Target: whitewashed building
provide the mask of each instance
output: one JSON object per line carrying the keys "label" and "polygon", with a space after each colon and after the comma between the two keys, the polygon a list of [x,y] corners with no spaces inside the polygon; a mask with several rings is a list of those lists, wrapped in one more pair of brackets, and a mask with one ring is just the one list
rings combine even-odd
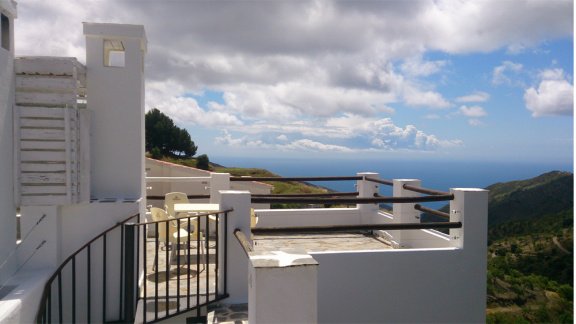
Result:
{"label": "whitewashed building", "polygon": [[[452,189],[448,194],[420,188],[420,181],[411,179],[382,180],[376,173],[360,173],[346,180],[356,181],[358,191],[345,197],[269,197],[269,186],[217,173],[195,175],[193,170],[157,165],[144,157],[144,116],[146,35],[143,25],[84,23],[86,42],[86,65],[71,57],[14,57],[14,20],[17,16],[17,3],[12,0],[0,0],[0,323],[61,322],[141,322],[160,321],[185,322],[189,319],[223,322],[207,316],[214,302],[247,306],[248,318],[238,318],[252,323],[413,322],[485,322],[487,192],[479,189]],[[177,220],[146,222],[147,191],[146,168],[150,177],[176,177],[162,193],[179,189],[195,196],[195,189],[175,183],[198,183],[210,203],[220,206],[211,231],[190,226],[196,217],[210,216],[198,212]],[[423,210],[416,202],[450,200],[450,213],[439,215],[448,218],[446,234],[432,229],[436,227],[419,220]],[[268,203],[281,200],[292,201],[353,204],[349,208],[267,209]],[[181,258],[181,240],[175,243],[144,235],[153,228],[159,233],[178,222],[177,233],[185,232],[187,241]],[[381,185],[393,186],[392,197],[378,196]],[[382,202],[393,203],[393,213],[380,211],[377,204]],[[308,233],[323,233],[309,241]]]}

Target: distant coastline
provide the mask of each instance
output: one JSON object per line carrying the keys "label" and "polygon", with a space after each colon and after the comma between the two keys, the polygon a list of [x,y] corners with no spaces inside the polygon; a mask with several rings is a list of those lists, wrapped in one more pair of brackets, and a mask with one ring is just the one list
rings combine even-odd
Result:
{"label": "distant coastline", "polygon": [[[564,171],[573,172],[573,165],[569,163],[539,163],[527,161],[515,162],[475,162],[451,161],[447,162],[403,161],[352,160],[294,159],[257,158],[242,158],[212,157],[217,163],[230,167],[250,167],[263,168],[284,177],[297,176],[351,176],[359,172],[378,172],[381,178],[387,179],[412,178],[421,180],[424,186],[440,190],[446,190],[457,187],[482,188],[500,182],[528,179],[550,171]],[[354,191],[354,182],[314,182],[314,184],[337,191]]]}

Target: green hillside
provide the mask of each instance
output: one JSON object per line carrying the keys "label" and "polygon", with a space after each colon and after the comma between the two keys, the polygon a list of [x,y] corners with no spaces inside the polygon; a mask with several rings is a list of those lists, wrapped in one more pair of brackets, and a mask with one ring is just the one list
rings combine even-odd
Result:
{"label": "green hillside", "polygon": [[526,180],[495,184],[490,186],[489,207],[488,252],[488,278],[487,323],[573,323],[573,173],[554,171]]}
{"label": "green hillside", "polygon": [[489,225],[493,226],[500,223],[518,220],[526,220],[538,218],[544,215],[560,213],[568,209],[572,209],[573,201],[573,174],[567,172],[553,171],[528,180],[499,183],[492,185],[487,188],[490,192],[489,217]]}

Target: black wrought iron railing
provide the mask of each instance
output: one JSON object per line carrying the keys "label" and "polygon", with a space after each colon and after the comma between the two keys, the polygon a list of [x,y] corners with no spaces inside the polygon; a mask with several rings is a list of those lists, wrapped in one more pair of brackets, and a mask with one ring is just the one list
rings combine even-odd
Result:
{"label": "black wrought iron railing", "polygon": [[[227,298],[226,265],[227,252],[226,245],[227,218],[229,210],[210,213],[194,213],[184,217],[134,224],[125,224],[127,236],[141,237],[142,259],[136,268],[143,269],[143,281],[139,293],[139,313],[134,314],[138,321],[144,323],[156,322],[185,313],[190,317],[202,322],[206,315],[203,311],[208,304]],[[138,247],[127,247],[127,251],[136,251]],[[157,234],[138,236],[139,232]]]}
{"label": "black wrought iron railing", "polygon": [[[107,229],[92,239],[64,260],[45,284],[36,318],[36,323],[69,322],[92,322],[125,321],[125,306],[123,302],[125,277],[123,277],[124,267],[122,249],[115,249],[124,245],[122,225],[140,215],[136,214]],[[110,302],[109,298],[113,296],[119,296],[120,304]],[[109,241],[119,242],[113,249],[110,245]]]}
{"label": "black wrought iron railing", "polygon": [[[180,218],[141,223],[128,221],[136,219],[140,215],[134,215],[109,228],[88,242],[66,259],[48,280],[45,286],[36,318],[36,323],[49,323],[134,322],[147,323],[159,321],[188,312],[201,321],[206,315],[202,313],[209,304],[227,297],[226,265],[227,253],[226,245],[227,215],[230,210],[211,213],[198,213]],[[142,313],[136,313],[139,307]]]}

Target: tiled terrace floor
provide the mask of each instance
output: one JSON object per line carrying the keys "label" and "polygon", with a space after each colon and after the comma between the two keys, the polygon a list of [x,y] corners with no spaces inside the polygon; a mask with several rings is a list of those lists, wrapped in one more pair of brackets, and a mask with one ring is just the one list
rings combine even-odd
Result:
{"label": "tiled terrace floor", "polygon": [[304,234],[282,235],[276,235],[256,236],[254,239],[254,247],[255,251],[276,251],[289,249],[292,250],[296,249],[308,252],[341,251],[368,250],[379,250],[392,248],[389,244],[380,238],[370,235],[366,235],[359,233],[338,233],[334,234]]}
{"label": "tiled terrace floor", "polygon": [[[201,254],[198,258],[195,241],[191,247],[189,257],[186,248],[181,248],[180,263],[178,267],[178,257],[173,258],[171,266],[167,267],[166,261],[171,251],[165,249],[163,243],[159,243],[158,250],[157,270],[153,269],[156,250],[156,243],[154,238],[148,238],[146,246],[146,262],[145,289],[141,289],[141,300],[137,312],[137,322],[142,323],[144,300],[146,305],[146,321],[152,321],[156,318],[161,318],[196,305],[205,303],[207,297],[213,298],[216,287],[215,278],[216,270],[214,241],[210,241],[207,253],[209,262],[205,264],[206,256]],[[255,251],[303,250],[309,252],[335,251],[374,250],[391,249],[390,245],[379,238],[359,233],[339,233],[334,234],[277,235],[255,236],[253,242]],[[208,310],[208,323],[247,323],[247,306],[216,304]],[[234,240],[229,240],[229,244],[239,244]]]}

